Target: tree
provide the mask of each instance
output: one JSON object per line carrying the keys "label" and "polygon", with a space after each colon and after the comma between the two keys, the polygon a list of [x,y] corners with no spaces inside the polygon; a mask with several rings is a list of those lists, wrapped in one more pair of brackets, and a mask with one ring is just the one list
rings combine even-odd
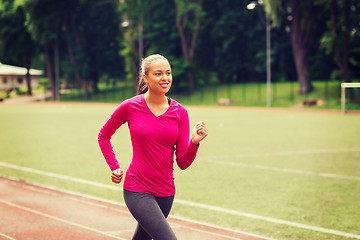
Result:
{"label": "tree", "polygon": [[195,88],[195,84],[194,75],[192,67],[193,59],[194,59],[195,49],[200,28],[200,22],[202,15],[202,0],[175,0],[176,10],[176,24],[181,41],[182,50],[183,56],[187,64],[187,68],[186,70],[188,78],[188,83],[190,92],[194,92]]}
{"label": "tree", "polygon": [[62,1],[64,8],[63,22],[69,56],[76,79],[81,85],[83,89],[85,99],[89,99],[90,96],[88,88],[90,83],[94,92],[99,92],[98,83],[101,77],[120,77],[123,70],[123,62],[119,53],[121,49],[120,44],[120,39],[122,34],[120,30],[120,20],[118,12],[117,3],[110,0],[104,0],[100,1],[96,0],[78,1],[69,0],[67,1]]}
{"label": "tree", "polygon": [[81,7],[81,3],[78,1],[65,0],[60,2],[62,11],[61,12],[61,19],[66,38],[66,43],[70,62],[73,68],[73,72],[77,81],[82,88],[84,93],[84,99],[87,100],[90,98],[89,94],[88,83],[88,79],[84,77],[84,73],[83,68],[87,65],[85,61],[84,54],[83,42],[81,40],[80,35],[78,18],[82,13]]}
{"label": "tree", "polygon": [[[27,90],[27,95],[32,95],[31,78],[29,72],[31,67],[32,61],[36,53],[37,46],[33,40],[31,35],[25,25],[26,19],[25,20],[25,14],[22,6],[16,8],[16,10],[9,10],[0,16],[0,37],[1,41],[0,48],[0,55],[1,59],[24,66],[27,70],[26,76]],[[9,2],[8,8],[12,8],[10,4]]]}
{"label": "tree", "polygon": [[292,50],[297,73],[297,77],[300,87],[299,94],[305,94],[311,92],[314,88],[309,77],[309,71],[308,60],[309,50],[312,38],[313,31],[316,24],[316,18],[319,8],[315,1],[309,0],[266,0],[265,3],[266,11],[270,13],[275,24],[278,24],[281,17],[281,9],[286,9],[292,21],[291,32],[291,36]]}
{"label": "tree", "polygon": [[247,10],[245,1],[240,3],[229,1],[227,2],[219,2],[217,7],[221,12],[219,17],[214,26],[212,33],[218,45],[215,56],[216,62],[216,67],[219,77],[220,82],[245,82],[251,80],[255,80],[262,76],[266,69],[265,59],[266,51],[265,29],[263,20],[257,10],[261,11],[261,9],[257,9],[254,11]]}
{"label": "tree", "polygon": [[[172,67],[173,82],[171,91],[174,92],[188,88],[187,76],[186,72],[187,66],[182,53],[181,43],[176,25],[176,13],[175,4],[173,1],[161,0],[154,1],[150,0],[144,0],[140,1],[127,1],[121,5],[123,8],[122,12],[126,23],[130,23],[126,28],[124,46],[126,46],[122,52],[122,54],[125,58],[127,63],[127,71],[129,77],[136,87],[138,76],[134,77],[138,72],[140,51],[139,46],[142,41],[143,45],[143,55],[148,55],[156,53],[162,54],[168,58]],[[142,38],[140,38],[139,26],[141,25],[143,30]]]}
{"label": "tree", "polygon": [[54,76],[53,71],[54,71],[53,62],[53,56],[56,41],[60,38],[61,34],[61,29],[62,25],[61,20],[61,12],[58,7],[53,1],[45,0],[34,0],[27,2],[25,7],[29,14],[29,27],[35,40],[41,45],[44,50],[46,62],[46,68],[48,76],[52,91],[52,96],[53,100],[56,100],[56,85]]}
{"label": "tree", "polygon": [[[213,72],[217,77],[219,83],[243,82],[254,81],[264,81],[266,72],[266,42],[265,19],[263,7],[259,6],[253,10],[248,10],[246,1],[223,0],[223,1],[209,0],[203,3],[204,18],[201,31],[199,35],[199,43],[195,57],[196,63],[204,72]],[[289,77],[287,72],[294,68],[291,66],[282,66],[281,60],[285,59],[288,51],[289,41],[286,41],[286,34],[280,31],[272,31],[272,39],[279,39],[280,44],[274,43],[272,48],[273,56],[272,60],[273,64],[278,70],[278,75],[284,78]],[[214,83],[214,77],[208,76],[213,79],[206,81]]]}
{"label": "tree", "polygon": [[[343,81],[346,82],[351,82],[351,74],[350,67],[359,64],[359,59],[355,57],[356,52],[359,47],[360,24],[359,23],[360,19],[359,15],[360,7],[360,2],[353,0],[345,0],[343,1],[333,0],[328,4],[323,3],[323,4],[328,13],[327,30],[323,35],[321,42],[322,47],[328,55],[333,56],[335,62],[342,75]],[[355,100],[355,96],[352,89],[346,89],[347,93],[346,96],[351,100]]]}
{"label": "tree", "polygon": [[89,59],[86,75],[85,75],[89,80],[92,86],[93,92],[98,92],[98,83],[101,78],[106,79],[111,78],[118,79],[124,75],[124,61],[120,53],[122,49],[121,42],[123,39],[123,33],[121,30],[121,19],[119,14],[117,1],[109,0],[89,0],[82,11],[86,13],[86,17],[82,24],[85,51],[86,59]]}
{"label": "tree", "polygon": [[118,3],[112,0],[65,0],[61,1],[41,0],[32,0],[26,3],[30,16],[30,21],[32,32],[44,49],[48,75],[53,91],[53,96],[55,96],[55,83],[53,71],[54,68],[52,59],[60,52],[61,61],[65,66],[63,70],[63,74],[70,77],[74,76],[78,84],[82,87],[85,101],[90,98],[89,87],[91,82],[94,91],[98,91],[97,85],[101,77],[107,78],[120,76],[123,69],[123,61],[119,54],[120,50],[120,19],[118,13]]}
{"label": "tree", "polygon": [[[127,70],[128,74],[128,78],[131,79],[134,85],[134,89],[136,92],[140,71],[140,64],[146,49],[144,49],[144,40],[143,36],[144,30],[144,26],[145,22],[143,16],[145,15],[144,11],[144,7],[149,5],[147,3],[143,3],[139,0],[135,0],[131,1],[124,1],[120,6],[121,12],[123,16],[121,26],[126,29],[125,31],[124,38],[125,40],[123,44],[124,49],[122,53],[129,67]],[[150,1],[149,4],[153,4]]]}

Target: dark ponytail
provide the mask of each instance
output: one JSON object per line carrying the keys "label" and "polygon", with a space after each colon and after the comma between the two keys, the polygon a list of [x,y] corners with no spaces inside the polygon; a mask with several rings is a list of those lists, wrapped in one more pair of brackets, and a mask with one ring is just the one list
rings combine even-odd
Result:
{"label": "dark ponytail", "polygon": [[148,90],[148,86],[143,77],[144,73],[146,76],[148,73],[149,67],[152,61],[159,60],[159,59],[168,61],[165,57],[159,54],[154,54],[142,59],[141,67],[139,73],[139,81],[138,85],[137,92],[138,95],[146,93]]}
{"label": "dark ponytail", "polygon": [[138,95],[146,93],[148,91],[148,87],[141,74],[137,90],[137,93]]}

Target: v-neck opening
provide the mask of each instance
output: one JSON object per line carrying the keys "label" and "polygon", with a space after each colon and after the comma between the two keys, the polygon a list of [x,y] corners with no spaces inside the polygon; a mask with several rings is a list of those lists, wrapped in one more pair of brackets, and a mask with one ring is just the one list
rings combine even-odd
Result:
{"label": "v-neck opening", "polygon": [[154,117],[158,118],[164,115],[168,112],[170,108],[172,103],[171,99],[167,97],[167,101],[169,102],[169,105],[165,112],[161,113],[163,114],[158,115],[158,116],[153,113],[147,103],[145,99],[145,95],[143,93],[142,98],[143,100],[145,105],[148,110]]}

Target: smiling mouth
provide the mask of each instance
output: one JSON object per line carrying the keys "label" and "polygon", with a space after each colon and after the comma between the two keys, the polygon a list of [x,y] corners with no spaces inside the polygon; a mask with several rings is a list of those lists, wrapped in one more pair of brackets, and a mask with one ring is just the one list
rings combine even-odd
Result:
{"label": "smiling mouth", "polygon": [[160,86],[165,88],[169,86],[169,83],[161,83]]}

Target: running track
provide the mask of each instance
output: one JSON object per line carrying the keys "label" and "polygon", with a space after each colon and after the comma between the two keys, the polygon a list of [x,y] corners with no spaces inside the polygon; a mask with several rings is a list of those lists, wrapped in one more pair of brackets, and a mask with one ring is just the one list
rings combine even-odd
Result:
{"label": "running track", "polygon": [[[100,239],[104,240],[111,239],[130,240],[135,227],[136,223],[125,206],[114,202],[98,199],[74,193],[66,192],[11,179],[0,176],[0,240],[6,240],[11,239],[22,240],[33,239],[40,240],[44,239],[49,240],[65,240],[78,239],[85,240],[89,239],[93,240]],[[179,240],[231,240],[235,239],[252,240],[256,240],[267,239],[244,233],[207,225],[173,217],[169,217],[168,221],[174,230]]]}

